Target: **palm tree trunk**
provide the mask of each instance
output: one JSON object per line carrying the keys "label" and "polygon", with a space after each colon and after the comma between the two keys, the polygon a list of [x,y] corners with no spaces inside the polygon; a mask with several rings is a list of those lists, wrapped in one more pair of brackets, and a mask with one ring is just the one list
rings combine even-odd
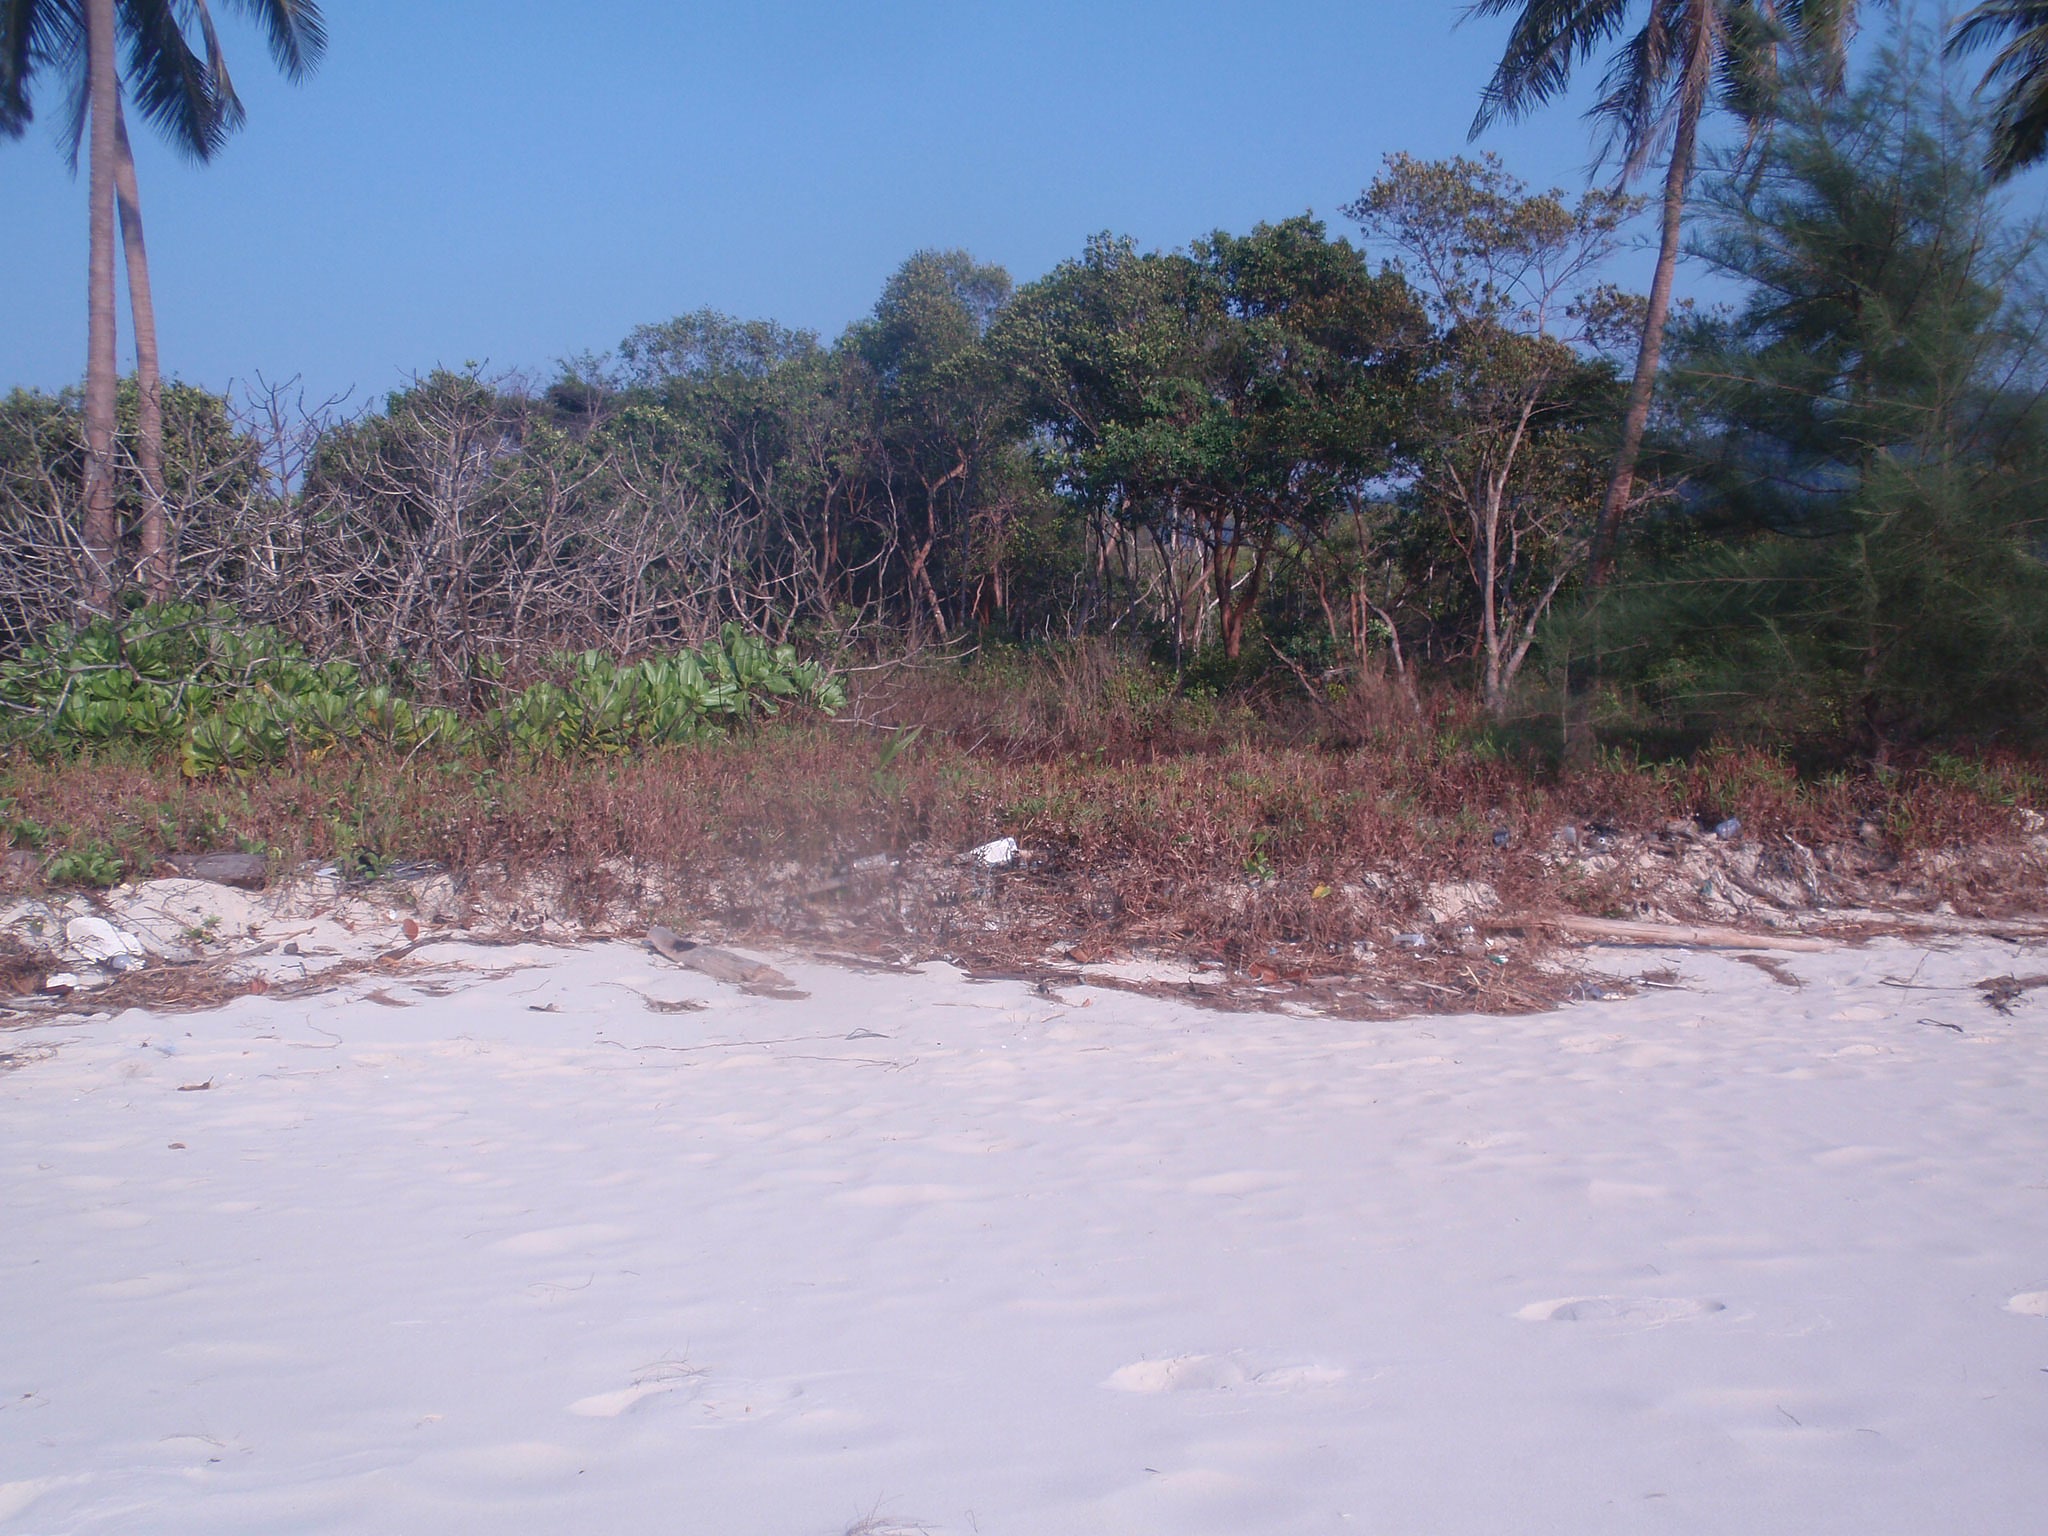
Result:
{"label": "palm tree trunk", "polygon": [[137,359],[138,409],[136,455],[145,498],[141,534],[141,571],[151,601],[163,602],[172,596],[176,561],[175,545],[170,536],[163,469],[162,395],[154,314],[135,166],[123,115],[117,105],[115,119],[117,145],[116,188]]}
{"label": "palm tree trunk", "polygon": [[113,254],[117,147],[118,84],[115,60],[115,0],[87,0],[89,111],[89,262],[88,361],[84,402],[85,463],[83,540],[85,548],[84,599],[88,607],[104,610],[110,607],[116,542],[114,480],[117,375]]}
{"label": "palm tree trunk", "polygon": [[1590,767],[1594,753],[1593,694],[1599,661],[1598,620],[1599,598],[1610,579],[1622,524],[1630,500],[1654,388],[1682,236],[1682,220],[1695,160],[1698,125],[1708,82],[1695,80],[1685,86],[1665,180],[1659,255],[1652,282],[1636,366],[1624,414],[1622,435],[1588,554],[1588,581],[1595,632],[1592,655],[1568,662],[1564,718],[1564,759],[1570,767]]}
{"label": "palm tree trunk", "polygon": [[1665,180],[1659,256],[1653,277],[1635,371],[1624,415],[1622,435],[1589,553],[1588,583],[1596,593],[1605,586],[1610,576],[1621,525],[1631,495],[1654,388],[1682,236],[1681,226],[1696,155],[1697,130],[1705,95],[1703,83],[1700,89],[1685,89]]}

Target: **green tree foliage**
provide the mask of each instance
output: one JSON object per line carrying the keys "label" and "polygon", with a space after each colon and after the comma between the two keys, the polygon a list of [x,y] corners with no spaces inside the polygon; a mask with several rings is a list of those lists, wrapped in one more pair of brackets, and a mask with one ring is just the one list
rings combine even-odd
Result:
{"label": "green tree foliage", "polygon": [[1418,514],[1427,526],[1388,531],[1409,541],[1444,546],[1443,566],[1466,572],[1459,626],[1477,651],[1481,700],[1502,715],[1545,615],[1585,560],[1596,521],[1612,442],[1604,428],[1620,401],[1606,347],[1629,344],[1640,325],[1639,305],[1598,282],[1598,274],[1639,201],[1612,190],[1591,190],[1573,201],[1557,190],[1533,195],[1492,156],[1424,163],[1398,153],[1347,212],[1385,249],[1423,295],[1438,330],[1417,380],[1403,463],[1405,493],[1389,505]]}
{"label": "green tree foliage", "polygon": [[1283,541],[1311,542],[1364,485],[1392,465],[1405,398],[1401,383],[1427,339],[1427,321],[1399,275],[1377,274],[1347,241],[1330,239],[1319,221],[1303,216],[1238,237],[1219,232],[1180,254],[1140,254],[1129,242],[1103,238],[1022,293],[1000,327],[996,345],[1024,380],[1057,484],[1098,521],[1145,531],[1172,580],[1177,549],[1197,551],[1225,657],[1237,659],[1276,551]]}
{"label": "green tree foliage", "polygon": [[1020,384],[990,350],[988,333],[1011,296],[1008,274],[955,251],[917,253],[892,275],[872,312],[828,349],[811,333],[704,311],[636,330],[621,344],[617,366],[586,359],[549,393],[561,421],[611,450],[685,476],[723,532],[717,561],[692,567],[691,582],[732,589],[742,569],[767,627],[837,628],[877,619],[943,641],[969,628],[1027,632],[1047,626],[1074,558],[1058,506],[1039,480],[1024,441]]}
{"label": "green tree foliage", "polygon": [[940,639],[948,637],[962,615],[940,595],[942,587],[957,594],[976,567],[986,571],[1016,497],[1006,452],[1020,430],[1019,390],[986,345],[987,333],[1011,297],[1011,281],[1005,270],[977,263],[963,251],[917,253],[890,277],[870,319],[850,330],[842,348],[863,366],[869,414],[866,491],[872,516],[883,526],[910,600],[912,623],[920,628],[927,617]]}
{"label": "green tree foliage", "polygon": [[2043,412],[2040,234],[2002,219],[1982,172],[1984,137],[1910,34],[1842,101],[1809,87],[1787,95],[1783,122],[1755,166],[1730,168],[1711,181],[1701,255],[1748,292],[1734,312],[1702,319],[1684,334],[1674,369],[1685,493],[1660,534],[1671,551],[1635,581],[1606,636],[1656,722],[1696,735],[1745,730],[1860,742],[1880,761],[1893,744],[1939,734],[2010,740],[2041,737],[2048,720],[2048,419]]}

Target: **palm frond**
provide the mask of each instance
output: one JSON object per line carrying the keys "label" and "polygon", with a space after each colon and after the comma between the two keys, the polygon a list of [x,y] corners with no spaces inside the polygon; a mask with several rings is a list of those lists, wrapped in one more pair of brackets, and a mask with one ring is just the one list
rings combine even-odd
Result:
{"label": "palm frond", "polygon": [[1831,94],[1841,89],[1845,78],[1847,48],[1854,37],[1860,18],[1861,0],[1777,0],[1773,7],[1785,33],[1799,42],[1825,93]]}
{"label": "palm frond", "polygon": [[0,0],[0,137],[19,137],[33,119],[33,86],[36,75],[54,58],[71,52],[73,35],[83,37],[85,19],[80,0]]}
{"label": "palm frond", "polygon": [[1587,115],[1604,128],[1605,138],[1599,149],[1600,159],[1619,158],[1624,179],[1635,177],[1654,152],[1669,116],[1674,58],[1682,53],[1682,39],[1674,35],[1673,20],[1665,6],[1653,5],[1643,27],[1613,56],[1599,85],[1600,95]]}
{"label": "palm frond", "polygon": [[321,62],[328,39],[320,6],[312,0],[228,0],[266,32],[273,58],[282,72],[295,83],[303,79]]}
{"label": "palm frond", "polygon": [[1946,57],[1955,58],[1996,42],[2005,34],[2022,34],[2048,26],[2048,4],[2040,0],[1986,0],[1965,14],[1956,24],[1944,50]]}
{"label": "palm frond", "polygon": [[1996,180],[2003,180],[2048,156],[2048,4],[2042,0],[1989,0],[1968,13],[1953,31],[1945,50],[1949,58],[2002,42],[1980,81],[1980,94],[2000,86],[1993,105],[1991,143],[1985,167]]}
{"label": "palm frond", "polygon": [[125,77],[139,114],[183,153],[198,161],[208,160],[222,145],[234,123],[224,115],[211,70],[186,40],[176,0],[120,0],[119,8],[127,54]]}
{"label": "palm frond", "polygon": [[1500,63],[1486,89],[1472,127],[1474,137],[1500,118],[1514,119],[1566,92],[1573,68],[1620,31],[1635,0],[1474,0],[1466,14],[1486,17],[1519,10]]}
{"label": "palm frond", "polygon": [[245,120],[245,111],[233,85],[226,58],[206,0],[189,0],[196,13],[207,55],[207,65],[212,92],[225,134],[239,128]]}
{"label": "palm frond", "polygon": [[[1778,121],[1785,82],[1780,60],[1786,44],[1792,40],[1791,27],[1781,14],[1774,14],[1755,4],[1744,4],[1730,12],[1715,75],[1715,93],[1720,103],[1742,126],[1743,138],[1733,160],[1736,169],[1753,164],[1759,147],[1770,137]],[[1814,62],[1822,91],[1830,96],[1840,89],[1842,77],[1838,59],[1830,55]]]}

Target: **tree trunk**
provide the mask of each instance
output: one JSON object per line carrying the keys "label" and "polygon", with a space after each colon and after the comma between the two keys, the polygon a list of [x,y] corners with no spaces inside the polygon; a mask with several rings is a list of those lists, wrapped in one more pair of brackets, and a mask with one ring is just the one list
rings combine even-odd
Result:
{"label": "tree trunk", "polygon": [[113,258],[117,140],[118,86],[115,58],[115,0],[86,0],[89,98],[89,264],[88,352],[83,423],[86,449],[83,532],[85,550],[84,597],[87,606],[104,611],[110,608],[116,547],[114,479],[117,385],[115,290]]}
{"label": "tree trunk", "polygon": [[[1681,224],[1695,159],[1698,124],[1710,80],[1687,80],[1665,178],[1659,255],[1653,278],[1635,370],[1624,415],[1622,436],[1588,553],[1588,586],[1591,591],[1595,637],[1592,655],[1567,663],[1563,751],[1567,765],[1586,768],[1593,761],[1593,695],[1599,659],[1597,631],[1599,598],[1609,580],[1649,414],[1682,235]],[[1703,53],[1693,66],[1695,72],[1711,68],[1711,56]]]}
{"label": "tree trunk", "polygon": [[136,456],[144,494],[144,515],[141,533],[141,572],[151,601],[168,601],[174,590],[176,550],[169,526],[163,468],[162,394],[155,323],[136,171],[124,118],[117,104],[115,119],[117,148],[116,188],[137,359],[138,410]]}
{"label": "tree trunk", "polygon": [[1682,237],[1681,226],[1695,160],[1697,131],[1707,83],[1701,81],[1696,91],[1688,81],[1665,178],[1660,245],[1636,365],[1624,417],[1622,436],[1591,545],[1588,580],[1595,593],[1606,586],[1630,496],[1652,398]]}

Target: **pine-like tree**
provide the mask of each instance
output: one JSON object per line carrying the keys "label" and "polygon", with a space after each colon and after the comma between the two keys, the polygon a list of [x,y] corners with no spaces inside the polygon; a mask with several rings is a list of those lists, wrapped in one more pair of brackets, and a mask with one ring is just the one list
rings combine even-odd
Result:
{"label": "pine-like tree", "polygon": [[1682,551],[1647,573],[1605,621],[1629,674],[1665,720],[1701,732],[1743,727],[1858,744],[1880,762],[1895,745],[1942,734],[2007,741],[2048,735],[2048,365],[2039,345],[2048,325],[2037,228],[2013,224],[1995,203],[1983,164],[1988,127],[1944,81],[1927,40],[1907,31],[1848,96],[1833,101],[1811,86],[1787,94],[1784,123],[1755,164],[1711,177],[1702,200],[1702,257],[1747,291],[1738,308],[1694,322],[1676,341],[1669,378],[1688,493],[1658,535]]}

